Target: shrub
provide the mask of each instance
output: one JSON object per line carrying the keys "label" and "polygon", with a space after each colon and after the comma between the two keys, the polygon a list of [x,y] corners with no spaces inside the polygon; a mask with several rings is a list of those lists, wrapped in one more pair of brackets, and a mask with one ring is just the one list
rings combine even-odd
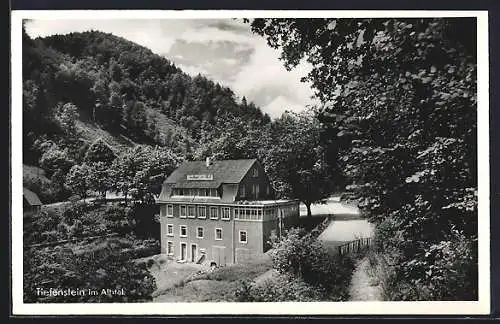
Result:
{"label": "shrub", "polygon": [[400,250],[389,245],[383,253],[383,259],[384,276],[379,276],[384,290],[385,299],[390,300],[477,300],[478,275],[477,258],[477,240],[471,240],[460,232],[456,231],[445,240],[436,243],[420,242],[420,249],[415,251],[411,258],[401,256]]}
{"label": "shrub", "polygon": [[25,234],[27,244],[33,244],[51,240],[57,240],[57,228],[61,220],[61,215],[57,211],[51,210],[45,210],[37,213],[32,217],[31,226],[29,230]]}
{"label": "shrub", "polygon": [[289,301],[304,302],[324,300],[328,300],[329,296],[325,290],[306,283],[301,279],[286,275],[281,275],[276,277],[269,279],[258,285],[246,281],[242,281],[240,286],[236,291],[236,300],[242,302],[282,302]]}
{"label": "shrub", "polygon": [[329,252],[316,237],[306,233],[303,229],[291,229],[280,241],[275,244],[274,248],[271,252],[271,256],[273,261],[273,266],[280,274],[290,276],[293,280],[297,279],[307,285],[309,285],[320,291],[324,291],[328,295],[330,299],[339,300],[343,300],[347,298],[348,294],[348,287],[354,266],[353,260],[347,256],[340,256]]}
{"label": "shrub", "polygon": [[[69,248],[57,247],[37,250],[31,249],[26,250],[24,256],[24,301],[28,303],[33,302],[121,302],[150,301],[152,292],[156,289],[155,279],[148,271],[145,265],[139,265],[122,258],[119,250],[106,247],[95,249],[91,251],[76,254]],[[73,296],[58,295],[54,296],[45,296],[37,294],[37,288],[47,290],[51,288],[56,290],[79,289],[96,291],[97,295],[88,294]],[[124,290],[125,295],[117,294],[102,293],[102,289],[120,289]]]}
{"label": "shrub", "polygon": [[104,217],[107,226],[111,231],[123,234],[124,233],[129,233],[132,229],[132,225],[130,212],[130,208],[128,207],[113,205],[106,207],[104,213]]}

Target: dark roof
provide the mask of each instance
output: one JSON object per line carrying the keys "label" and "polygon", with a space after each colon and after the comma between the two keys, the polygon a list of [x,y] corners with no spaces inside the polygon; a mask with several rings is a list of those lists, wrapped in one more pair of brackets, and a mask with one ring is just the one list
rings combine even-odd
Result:
{"label": "dark roof", "polygon": [[23,187],[23,196],[26,201],[32,206],[41,206],[42,204],[39,198],[35,193],[28,189]]}
{"label": "dark roof", "polygon": [[[188,161],[184,162],[166,179],[165,183],[175,183],[174,187],[185,188],[201,188],[212,188],[220,186],[223,183],[233,183],[235,184],[241,182],[243,178],[256,161],[256,159],[243,159],[239,160],[230,160],[212,161],[208,168],[205,161]],[[187,180],[187,175],[213,175],[213,180]]]}

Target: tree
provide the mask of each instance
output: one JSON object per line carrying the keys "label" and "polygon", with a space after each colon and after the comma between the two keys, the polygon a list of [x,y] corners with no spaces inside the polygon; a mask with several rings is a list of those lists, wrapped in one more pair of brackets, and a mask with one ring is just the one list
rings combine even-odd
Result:
{"label": "tree", "polygon": [[142,200],[143,202],[150,201],[155,201],[152,199],[154,195],[159,195],[163,182],[174,170],[180,163],[181,159],[171,151],[163,148],[157,147],[153,148],[145,146],[141,152],[142,163],[140,163],[141,167],[137,170],[135,174],[133,187],[137,190],[137,198]]}
{"label": "tree", "polygon": [[203,159],[208,156],[218,159],[231,159],[254,158],[258,157],[259,151],[263,149],[262,144],[270,124],[259,120],[246,120],[242,117],[231,113],[226,114],[221,114],[217,119],[216,124],[209,128],[205,122],[203,129],[200,144],[194,153],[195,159]]}
{"label": "tree", "polygon": [[108,107],[109,111],[108,116],[109,120],[108,121],[109,124],[112,129],[118,129],[121,122],[122,116],[121,117],[122,112],[122,108],[123,104],[122,99],[119,93],[117,92],[111,91],[111,93],[109,99]]}
{"label": "tree", "polygon": [[85,162],[89,163],[93,163],[102,162],[106,165],[111,165],[112,161],[116,158],[115,154],[108,144],[101,138],[96,139],[88,149],[85,155]]}
{"label": "tree", "polygon": [[48,176],[52,176],[55,172],[59,171],[65,173],[71,168],[74,162],[69,156],[67,149],[61,149],[56,145],[51,145],[42,155],[39,161],[40,166],[46,171]]}
{"label": "tree", "polygon": [[293,114],[288,112],[272,123],[270,130],[266,135],[266,149],[261,152],[264,166],[275,188],[280,196],[299,199],[306,205],[308,217],[311,216],[311,204],[329,196],[335,187],[339,172],[328,165],[325,157],[325,153],[320,141],[320,132],[321,128],[318,120],[310,113]]}
{"label": "tree", "polygon": [[91,170],[85,163],[81,165],[75,165],[70,169],[68,175],[67,173],[65,185],[74,193],[78,195],[85,200],[87,196],[88,191],[91,186],[89,180],[90,180]]}
{"label": "tree", "polygon": [[100,161],[92,163],[89,167],[89,178],[88,182],[90,187],[88,188],[96,191],[100,193],[103,198],[110,187],[111,189],[111,181],[109,167],[105,162]]}
{"label": "tree", "polygon": [[[476,115],[476,59],[475,20],[470,18],[435,19],[256,19],[251,22],[252,30],[266,38],[270,46],[281,49],[281,56],[288,69],[296,67],[304,57],[312,66],[312,71],[303,79],[310,81],[323,105],[320,111],[320,121],[325,126],[321,135],[332,143],[340,141],[344,144],[330,156],[343,168],[351,184],[348,188],[358,197],[360,209],[377,225],[377,239],[382,249],[395,251],[391,261],[394,265],[395,276],[389,280],[399,284],[392,291],[400,290],[395,299],[477,299],[477,208]],[[470,275],[461,277],[466,283],[462,287],[474,288],[456,293],[450,284],[444,288],[437,285],[429,274],[439,270],[447,283],[451,273],[463,273],[465,267]],[[451,255],[448,249],[444,252],[447,262],[430,261],[428,257],[447,246],[463,246],[468,252]]]}
{"label": "tree", "polygon": [[146,202],[150,202],[155,194],[159,194],[163,181],[177,166],[181,160],[176,154],[167,149],[159,147],[152,147],[144,145],[139,145],[125,151],[117,157],[112,166],[112,176],[115,180],[114,188],[123,193],[127,197],[131,190],[134,189],[134,198]]}
{"label": "tree", "polygon": [[65,103],[64,105],[60,104],[55,108],[55,119],[58,123],[60,127],[66,135],[75,138],[78,134],[76,126],[76,122],[79,116],[78,109],[74,104],[70,103]]}

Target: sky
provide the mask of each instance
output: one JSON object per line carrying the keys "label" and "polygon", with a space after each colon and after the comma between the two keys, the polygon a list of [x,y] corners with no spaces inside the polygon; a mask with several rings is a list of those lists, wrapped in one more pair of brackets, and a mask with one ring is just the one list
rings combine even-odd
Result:
{"label": "sky", "polygon": [[29,20],[26,25],[26,31],[32,38],[92,30],[96,30],[116,35],[142,45],[172,61],[185,72],[191,75],[201,74],[232,89],[238,97],[246,97],[248,102],[252,101],[273,118],[279,117],[285,110],[298,112],[315,103],[311,98],[313,92],[309,85],[299,80],[311,70],[307,62],[303,62],[291,71],[287,71],[279,59],[279,51],[273,49],[268,46],[265,39],[251,32],[248,24],[230,19],[140,19],[60,20],[43,20]]}

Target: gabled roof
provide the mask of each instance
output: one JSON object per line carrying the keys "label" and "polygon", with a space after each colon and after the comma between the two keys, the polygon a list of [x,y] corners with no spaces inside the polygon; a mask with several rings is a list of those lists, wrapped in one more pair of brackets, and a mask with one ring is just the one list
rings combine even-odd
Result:
{"label": "gabled roof", "polygon": [[[239,160],[230,160],[212,161],[208,168],[205,161],[184,161],[164,182],[175,184],[174,187],[183,188],[217,188],[223,183],[231,183],[236,184],[241,182],[244,177],[256,161],[256,159],[243,159]],[[187,180],[187,175],[212,175],[214,180]]]}
{"label": "gabled roof", "polygon": [[35,193],[28,189],[23,187],[23,196],[26,201],[32,206],[41,206],[42,204],[39,198]]}

